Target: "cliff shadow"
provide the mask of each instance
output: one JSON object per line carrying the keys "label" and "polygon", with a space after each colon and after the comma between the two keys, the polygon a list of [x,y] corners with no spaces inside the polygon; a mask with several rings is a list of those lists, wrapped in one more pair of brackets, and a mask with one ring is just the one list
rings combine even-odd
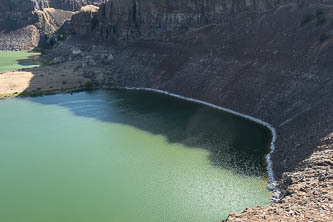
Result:
{"label": "cliff shadow", "polygon": [[155,135],[160,135],[165,137],[168,143],[179,143],[189,148],[198,148],[210,151],[209,159],[214,166],[228,169],[241,174],[251,176],[262,176],[266,175],[267,169],[265,160],[265,156],[269,151],[269,145],[271,141],[271,133],[268,129],[253,122],[239,117],[232,114],[220,111],[207,106],[187,101],[173,97],[152,92],[127,90],[115,90],[107,91],[104,90],[100,91],[95,91],[70,94],[62,94],[31,98],[29,100],[39,103],[49,105],[55,105],[64,107],[75,115],[83,117],[93,118],[99,121],[127,125],[149,132]]}
{"label": "cliff shadow", "polygon": [[30,56],[26,57],[28,58],[23,59],[19,59],[18,58],[17,63],[24,68],[26,67],[28,68],[32,66],[37,66],[42,65],[42,62],[40,60],[40,55],[34,55]]}

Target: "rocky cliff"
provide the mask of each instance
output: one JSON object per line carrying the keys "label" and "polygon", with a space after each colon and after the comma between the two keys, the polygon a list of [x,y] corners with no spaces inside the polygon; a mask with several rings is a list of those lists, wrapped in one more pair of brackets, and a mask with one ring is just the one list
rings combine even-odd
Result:
{"label": "rocky cliff", "polygon": [[91,4],[98,5],[105,3],[105,0],[3,0],[0,6],[0,12],[30,12],[36,10],[42,10],[45,8],[51,8],[60,9],[68,11],[79,11],[82,6]]}
{"label": "rocky cliff", "polygon": [[68,11],[76,11],[80,10],[82,6],[89,5],[95,5],[97,6],[103,3],[105,3],[105,0],[32,0],[37,3],[34,4],[40,7],[39,8],[39,9],[48,8],[62,9]]}
{"label": "rocky cliff", "polygon": [[29,50],[36,48],[40,44],[45,44],[50,41],[48,35],[52,34],[62,26],[64,22],[70,20],[74,10],[75,11],[79,11],[83,5],[92,4],[98,5],[104,2],[104,0],[3,0],[0,5],[0,50],[14,50],[12,49],[20,50],[24,49]]}
{"label": "rocky cliff", "polygon": [[[108,69],[110,74],[109,78],[118,85],[129,86],[158,88],[203,100],[239,111],[267,121],[276,127],[279,138],[276,144],[276,150],[272,156],[275,174],[280,178],[283,172],[291,170],[314,151],[317,143],[332,130],[333,120],[329,113],[332,109],[333,37],[333,2],[322,0],[271,1],[267,0],[246,1],[228,0],[192,1],[112,0],[101,6],[98,12],[84,12],[72,17],[72,32],[80,35],[87,35],[92,43],[105,45],[114,42],[109,40],[117,40],[110,50],[114,57],[112,64]],[[224,15],[227,19],[216,21],[217,15]],[[60,55],[66,49],[59,46]],[[137,41],[118,41],[123,39]],[[314,116],[307,120],[308,115]],[[101,54],[108,54],[102,50]],[[313,135],[313,131],[319,132]],[[68,49],[72,48],[65,44]]]}
{"label": "rocky cliff", "polygon": [[[184,0],[162,0],[158,1],[148,0],[112,0],[102,5],[98,13],[94,18],[91,26],[94,30],[96,37],[102,40],[117,39],[122,39],[131,40],[141,38],[160,38],[191,30],[207,24],[220,24],[225,22],[229,19],[231,14],[239,13],[249,11],[264,11],[272,9],[278,5],[280,0],[194,0],[190,1]],[[80,28],[80,21],[74,19],[75,26],[73,26],[75,33],[84,33]]]}
{"label": "rocky cliff", "polygon": [[[312,3],[333,4],[328,0],[314,0],[310,1],[306,0],[194,0],[190,1],[184,0],[161,0],[157,1],[149,0],[111,0],[102,5],[98,13],[92,17],[90,15],[90,30],[94,29],[95,38],[101,40],[124,40],[147,39],[155,38],[159,39],[168,37],[191,30],[209,24],[223,24],[231,20],[233,16],[243,14],[254,12],[267,12],[276,8],[281,5],[296,3],[303,7],[305,7]],[[73,32],[77,34],[82,34],[87,33],[87,29],[88,17],[85,17],[84,22],[81,22],[82,17],[77,16],[72,20],[73,26]]]}

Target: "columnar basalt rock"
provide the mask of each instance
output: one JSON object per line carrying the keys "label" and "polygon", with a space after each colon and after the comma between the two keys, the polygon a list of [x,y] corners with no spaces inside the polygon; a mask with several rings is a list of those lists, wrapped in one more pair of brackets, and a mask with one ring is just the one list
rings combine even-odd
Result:
{"label": "columnar basalt rock", "polygon": [[[71,26],[69,31],[68,32],[75,34],[85,34],[90,33],[90,31],[94,28],[93,24],[94,25],[93,21],[94,17],[98,11],[99,8],[96,6],[89,5],[81,8],[81,10],[72,17],[70,25]],[[65,28],[64,30],[66,31],[66,27],[63,28]]]}
{"label": "columnar basalt rock", "polygon": [[[157,1],[151,0],[110,0],[100,6],[100,11],[93,16],[86,14],[81,16],[77,16],[73,18],[73,32],[77,34],[83,34],[94,30],[94,35],[97,40],[115,40],[158,39],[165,38],[197,28],[209,24],[221,24],[233,19],[234,15],[244,14],[254,12],[266,12],[275,8],[281,5],[296,4],[304,7],[314,3],[329,4],[333,4],[330,0],[190,0],[161,0]],[[82,18],[84,22],[80,22]]]}
{"label": "columnar basalt rock", "polygon": [[184,0],[162,0],[158,1],[146,0],[111,0],[102,6],[94,22],[98,24],[96,31],[99,38],[104,40],[109,39],[124,39],[128,40],[140,38],[156,38],[167,37],[171,35],[209,24],[220,24],[231,18],[232,14],[250,11],[264,11],[272,9],[279,4],[279,0],[194,0],[190,1]]}

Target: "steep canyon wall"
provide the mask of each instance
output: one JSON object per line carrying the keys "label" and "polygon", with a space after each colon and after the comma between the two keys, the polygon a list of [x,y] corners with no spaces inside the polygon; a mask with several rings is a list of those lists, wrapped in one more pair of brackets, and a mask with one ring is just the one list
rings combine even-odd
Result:
{"label": "steep canyon wall", "polygon": [[[162,0],[158,1],[146,0],[112,0],[102,5],[98,13],[94,18],[92,22],[92,26],[97,37],[102,40],[115,39],[122,39],[131,40],[139,38],[162,38],[182,32],[208,24],[219,24],[231,19],[230,14],[239,13],[246,11],[263,11],[271,9],[275,7],[279,4],[279,0],[193,0],[189,1],[185,0]],[[80,16],[73,20],[73,29],[75,33],[85,33],[87,29],[81,29],[80,24]]]}
{"label": "steep canyon wall", "polygon": [[[111,0],[100,7],[99,12],[85,12],[72,17],[72,34],[80,36],[85,35],[90,37],[90,44],[100,44],[107,48],[114,58],[110,65],[106,68],[110,81],[122,86],[147,87],[162,89],[190,97],[196,98],[252,115],[273,124],[276,128],[279,136],[276,152],[272,156],[274,163],[274,170],[279,178],[283,172],[290,171],[313,152],[322,139],[332,131],[333,119],[329,114],[332,110],[333,82],[332,78],[333,68],[333,19],[332,2],[323,0],[299,0],[289,1],[259,0],[255,1],[235,0],[184,1],[168,0],[155,1],[151,0]],[[111,49],[105,46],[114,42]]]}

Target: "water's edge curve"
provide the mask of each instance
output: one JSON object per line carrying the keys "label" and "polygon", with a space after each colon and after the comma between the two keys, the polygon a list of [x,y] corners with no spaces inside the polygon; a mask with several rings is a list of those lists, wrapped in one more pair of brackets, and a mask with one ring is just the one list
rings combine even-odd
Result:
{"label": "water's edge curve", "polygon": [[150,88],[146,88],[126,87],[117,87],[113,89],[117,89],[133,90],[144,91],[149,91],[167,95],[188,101],[201,104],[226,112],[236,115],[241,117],[255,122],[261,125],[266,127],[271,131],[272,135],[272,139],[270,147],[270,153],[266,155],[267,170],[269,182],[268,189],[272,190],[273,194],[272,201],[276,201],[278,197],[279,191],[278,187],[276,186],[276,182],[273,170],[273,164],[271,158],[272,153],[275,151],[275,142],[277,138],[277,136],[275,128],[270,124],[266,122],[246,114],[241,113],[230,109],[226,108],[210,103],[200,100],[191,98],[168,92],[163,90]]}

